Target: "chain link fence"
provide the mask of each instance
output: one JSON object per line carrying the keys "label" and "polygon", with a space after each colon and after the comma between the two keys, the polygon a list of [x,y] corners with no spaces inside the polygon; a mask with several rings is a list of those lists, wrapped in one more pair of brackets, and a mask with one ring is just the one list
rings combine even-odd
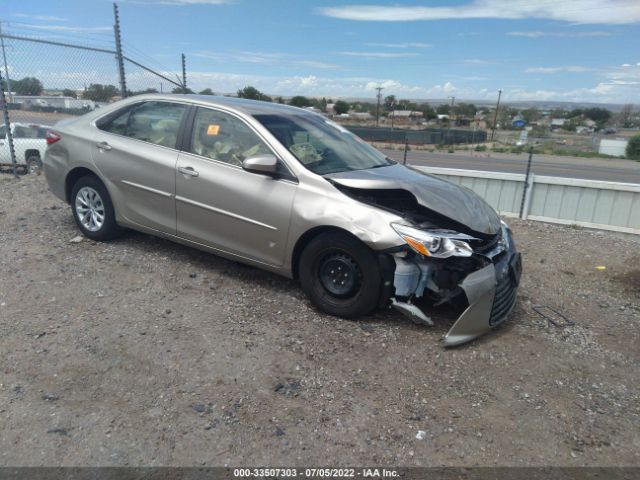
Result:
{"label": "chain link fence", "polygon": [[[183,70],[181,77],[166,69],[153,68],[141,62],[114,41],[114,34],[105,35],[98,46],[72,43],[64,38],[38,38],[5,30],[0,34],[2,61],[0,65],[2,117],[0,124],[0,168],[12,170],[14,174],[40,171],[47,142],[46,136],[49,128],[59,121],[93,111],[122,98],[142,93],[184,91],[186,78]],[[117,40],[118,27],[113,30]]]}

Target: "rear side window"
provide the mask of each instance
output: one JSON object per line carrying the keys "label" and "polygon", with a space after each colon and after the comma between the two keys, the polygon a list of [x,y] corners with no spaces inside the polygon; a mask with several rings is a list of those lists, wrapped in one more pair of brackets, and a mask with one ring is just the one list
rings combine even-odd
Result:
{"label": "rear side window", "polygon": [[107,123],[97,125],[100,129],[109,132],[167,147],[175,148],[179,129],[187,107],[183,105],[166,102],[145,102],[136,107],[128,109],[121,114],[111,118]]}

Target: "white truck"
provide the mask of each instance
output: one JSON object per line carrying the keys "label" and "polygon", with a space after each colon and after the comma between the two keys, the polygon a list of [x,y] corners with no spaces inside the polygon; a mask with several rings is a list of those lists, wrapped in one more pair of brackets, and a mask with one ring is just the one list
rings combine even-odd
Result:
{"label": "white truck", "polygon": [[[25,173],[36,173],[42,168],[42,161],[47,146],[46,139],[46,133],[51,127],[42,125],[22,123],[10,123],[11,133],[12,133],[17,166]],[[4,167],[12,165],[6,125],[2,124],[0,127],[0,166]]]}

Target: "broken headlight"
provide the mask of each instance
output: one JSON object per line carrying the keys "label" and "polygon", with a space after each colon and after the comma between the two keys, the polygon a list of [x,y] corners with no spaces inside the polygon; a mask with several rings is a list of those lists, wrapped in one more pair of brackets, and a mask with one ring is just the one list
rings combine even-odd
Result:
{"label": "broken headlight", "polygon": [[471,240],[473,237],[455,232],[442,230],[428,229],[424,230],[409,226],[396,223],[391,223],[392,227],[395,231],[414,251],[425,256],[437,258],[448,258],[452,256],[465,257],[470,257],[473,253],[471,246],[464,240]]}

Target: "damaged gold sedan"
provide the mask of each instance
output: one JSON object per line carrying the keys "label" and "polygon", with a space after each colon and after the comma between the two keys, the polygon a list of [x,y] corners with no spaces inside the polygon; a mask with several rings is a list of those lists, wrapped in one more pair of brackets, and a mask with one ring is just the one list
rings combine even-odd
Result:
{"label": "damaged gold sedan", "polygon": [[151,94],[123,100],[73,120],[62,122],[48,133],[44,169],[51,191],[69,203],[78,228],[93,240],[110,240],[129,227],[301,280],[302,288],[316,307],[332,315],[351,319],[369,314],[376,309],[392,307],[420,324],[433,325],[418,299],[427,299],[427,305],[455,304],[464,310],[443,340],[448,347],[468,342],[503,322],[515,304],[522,263],[509,229],[488,204],[469,190],[392,161],[342,127],[320,115],[301,109],[263,102],[210,96]]}

